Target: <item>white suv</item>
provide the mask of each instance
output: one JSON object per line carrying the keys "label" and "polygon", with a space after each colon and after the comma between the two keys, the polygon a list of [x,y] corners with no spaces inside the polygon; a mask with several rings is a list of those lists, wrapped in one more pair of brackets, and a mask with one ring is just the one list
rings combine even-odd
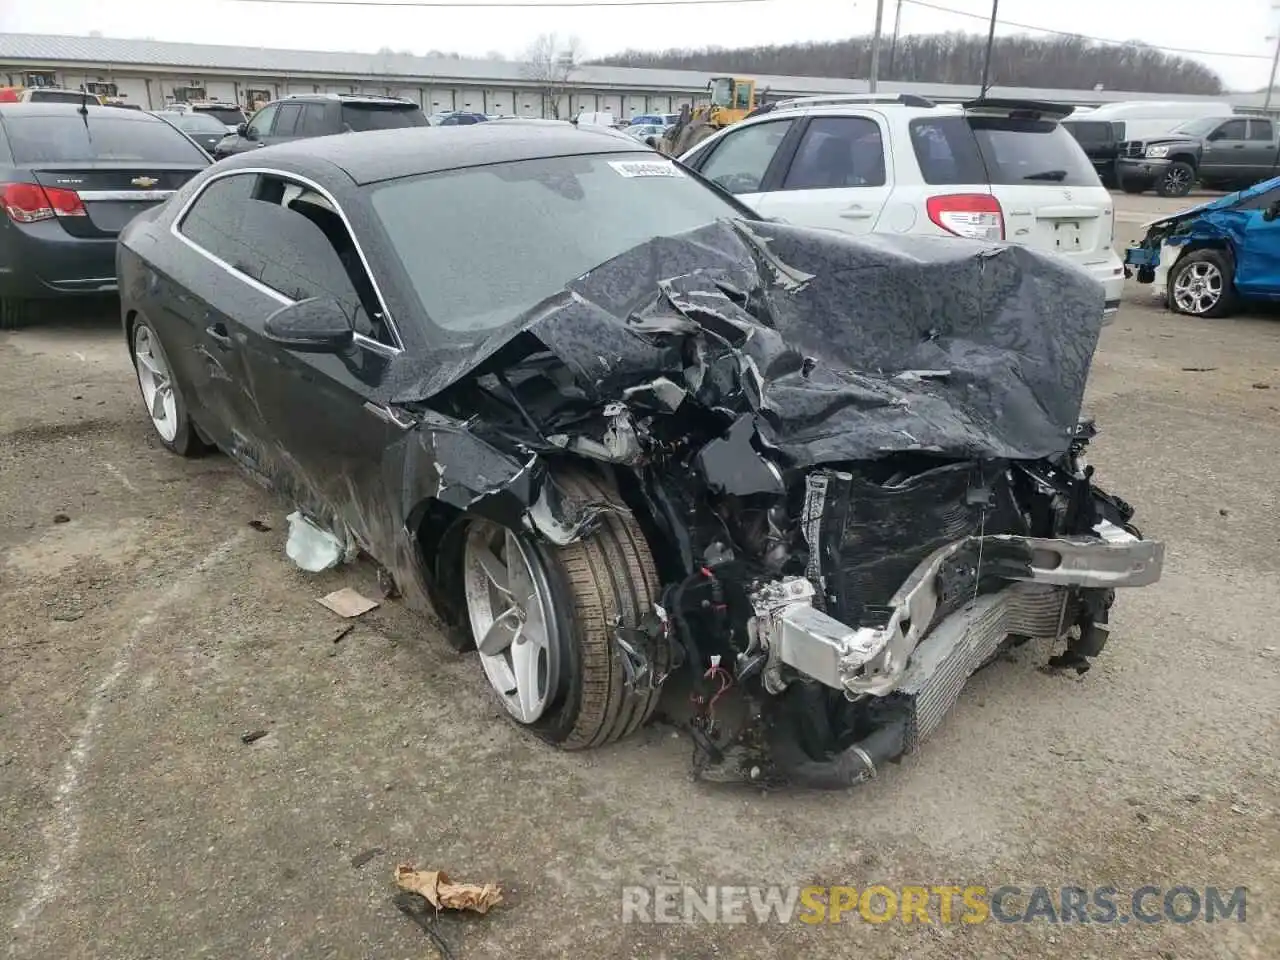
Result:
{"label": "white suv", "polygon": [[1122,263],[1114,248],[1114,203],[1079,144],[1058,122],[1071,108],[1045,103],[1002,100],[975,101],[964,105],[940,106],[915,96],[866,96],[796,98],[720,131],[679,159],[766,217],[800,225],[834,229],[850,233],[909,233],[1007,241],[1062,255],[1088,271],[1104,285],[1107,315],[1118,308],[1124,281]]}

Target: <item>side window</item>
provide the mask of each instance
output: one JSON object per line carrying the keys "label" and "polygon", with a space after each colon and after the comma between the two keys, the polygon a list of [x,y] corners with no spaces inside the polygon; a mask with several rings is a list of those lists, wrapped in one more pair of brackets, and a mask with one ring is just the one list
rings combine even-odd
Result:
{"label": "side window", "polygon": [[784,190],[879,186],[886,182],[886,169],[880,128],[874,120],[858,117],[824,117],[813,119],[806,130],[782,186]]}
{"label": "side window", "polygon": [[272,124],[279,104],[270,104],[257,112],[248,123],[248,132],[253,136],[259,138],[266,136],[270,133]]}
{"label": "side window", "polygon": [[239,239],[243,214],[251,196],[257,177],[254,173],[221,177],[204,189],[178,226],[178,232],[203,249],[233,267],[242,252],[242,246]]}
{"label": "side window", "polygon": [[302,112],[302,104],[296,103],[287,103],[280,106],[274,129],[270,132],[272,136],[291,136],[295,135],[299,118]]}
{"label": "side window", "polygon": [[755,124],[727,133],[701,166],[701,174],[733,194],[746,194],[759,192],[767,170],[794,121],[789,119]]}
{"label": "side window", "polygon": [[343,221],[326,198],[304,186],[266,175],[242,174],[216,180],[199,197],[178,228],[182,234],[238,271],[293,300],[324,297],[338,301],[358,333],[393,347],[396,343],[383,317],[376,294]]}
{"label": "side window", "polygon": [[1235,119],[1226,122],[1219,126],[1212,138],[1216,140],[1244,140],[1246,137],[1246,121],[1242,119]]}
{"label": "side window", "polygon": [[1253,119],[1249,121],[1249,139],[1256,141],[1269,141],[1273,140],[1272,124],[1270,120],[1265,120]]}
{"label": "side window", "polygon": [[322,136],[331,132],[326,121],[326,104],[313,102],[302,105],[302,112],[295,131],[295,135],[307,137]]}
{"label": "side window", "polygon": [[304,186],[264,175],[249,205],[249,213],[244,226],[247,244],[252,248],[260,273],[247,272],[264,284],[295,300],[317,297],[331,297],[341,305],[357,333],[391,346],[396,344],[381,312],[375,292],[342,218],[324,196]]}

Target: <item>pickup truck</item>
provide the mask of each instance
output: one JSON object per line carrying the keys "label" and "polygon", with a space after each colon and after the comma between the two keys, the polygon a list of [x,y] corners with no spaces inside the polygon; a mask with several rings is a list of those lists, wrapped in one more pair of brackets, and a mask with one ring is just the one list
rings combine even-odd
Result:
{"label": "pickup truck", "polygon": [[1276,175],[1280,150],[1275,123],[1267,118],[1233,116],[1191,120],[1170,133],[1119,143],[1116,161],[1116,176],[1119,186],[1127,193],[1140,193],[1152,188],[1163,197],[1185,197],[1198,181],[1207,187],[1243,188]]}

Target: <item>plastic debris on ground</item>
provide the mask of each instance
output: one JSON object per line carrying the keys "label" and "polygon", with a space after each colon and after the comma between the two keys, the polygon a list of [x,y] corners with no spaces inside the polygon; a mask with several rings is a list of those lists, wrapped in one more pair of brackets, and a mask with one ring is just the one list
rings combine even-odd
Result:
{"label": "plastic debris on ground", "polygon": [[316,600],[322,605],[333,612],[345,618],[352,618],[360,616],[379,606],[379,603],[364,596],[352,588],[344,587]]}
{"label": "plastic debris on ground", "polygon": [[453,883],[443,871],[421,871],[408,864],[399,864],[395,870],[395,880],[398,887],[408,892],[420,894],[436,909],[468,910],[483,914],[503,902],[501,887],[495,883]]}
{"label": "plastic debris on ground", "polygon": [[342,560],[344,552],[342,543],[337,537],[315,525],[296,510],[288,516],[289,532],[286,547],[287,556],[300,568],[309,572],[317,572],[334,567]]}

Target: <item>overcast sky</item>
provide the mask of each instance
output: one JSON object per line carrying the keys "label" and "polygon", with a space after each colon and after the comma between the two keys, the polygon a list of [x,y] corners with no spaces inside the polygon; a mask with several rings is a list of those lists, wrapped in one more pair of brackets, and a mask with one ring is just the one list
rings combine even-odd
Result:
{"label": "overcast sky", "polygon": [[[435,49],[482,57],[492,51],[517,59],[534,35],[545,32],[578,35],[588,56],[599,56],[629,48],[653,49],[714,43],[725,47],[836,38],[873,32],[876,0],[771,0],[732,6],[673,8],[497,10],[323,7],[317,4],[256,3],[233,0],[0,0],[0,32],[86,34],[93,29],[110,36],[288,48],[374,51],[385,46],[420,54]],[[1158,0],[1149,3],[1120,0],[999,0],[1000,20],[1118,40],[1138,39],[1151,44],[1250,55],[1238,57],[1198,57],[1221,75],[1229,88],[1250,90],[1266,86],[1277,16],[1270,11],[1274,0]],[[931,10],[903,0],[901,22],[903,32],[986,31],[980,20]],[[988,16],[991,0],[929,0],[931,4]],[[885,0],[885,33],[891,33],[898,0]],[[1000,33],[1028,32],[1008,25]]]}

